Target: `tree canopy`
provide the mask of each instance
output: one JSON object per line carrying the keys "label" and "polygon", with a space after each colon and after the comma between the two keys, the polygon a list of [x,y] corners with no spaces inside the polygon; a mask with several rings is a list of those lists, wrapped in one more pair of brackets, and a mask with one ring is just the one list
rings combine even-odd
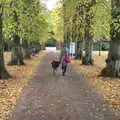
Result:
{"label": "tree canopy", "polygon": [[[58,33],[62,33],[66,28],[70,33],[71,37],[73,33],[79,34],[79,32],[81,36],[84,36],[84,28],[86,23],[85,22],[85,15],[89,13],[86,13],[85,10],[86,10],[88,6],[91,1],[92,0],[75,0],[77,1],[71,0],[61,0],[60,3],[62,5],[58,5],[61,6],[53,10],[53,14],[55,11],[55,15],[57,20],[55,22],[55,26],[56,36]],[[91,31],[93,32],[94,36],[94,40],[99,40],[103,38],[110,39],[110,31],[111,13],[111,2],[106,0],[97,0],[96,5],[94,5],[90,11],[90,14],[92,14],[94,18],[93,19],[93,23],[91,27],[92,27]],[[65,20],[65,23],[61,22]],[[63,35],[64,34],[61,34],[61,38]],[[62,28],[62,30],[59,29]],[[69,38],[71,39],[73,38]]]}

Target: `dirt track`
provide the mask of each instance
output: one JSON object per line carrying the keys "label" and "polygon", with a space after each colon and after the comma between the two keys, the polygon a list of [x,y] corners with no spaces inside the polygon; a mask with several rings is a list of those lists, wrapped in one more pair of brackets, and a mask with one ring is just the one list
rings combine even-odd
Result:
{"label": "dirt track", "polygon": [[87,83],[84,79],[83,75],[81,73],[77,73],[76,70],[72,69],[72,71],[68,72],[67,76],[64,77],[60,75],[55,76],[52,76],[51,71],[50,61],[52,60],[54,55],[52,53],[45,56],[44,56],[41,63],[38,67],[38,71],[29,84],[24,90],[20,100],[18,102],[11,115],[9,120],[115,120],[115,116],[114,115],[108,108],[106,103],[101,96],[94,88],[90,88]]}

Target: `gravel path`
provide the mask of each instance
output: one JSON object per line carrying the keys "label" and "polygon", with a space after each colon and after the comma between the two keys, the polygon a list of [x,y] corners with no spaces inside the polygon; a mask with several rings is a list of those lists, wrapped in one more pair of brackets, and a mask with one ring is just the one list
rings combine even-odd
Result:
{"label": "gravel path", "polygon": [[100,94],[94,88],[90,88],[87,84],[85,80],[84,81],[83,76],[81,73],[77,73],[73,68],[71,72],[70,72],[64,77],[60,75],[55,76],[52,76],[51,71],[51,67],[50,63],[54,55],[51,53],[43,57],[42,62],[38,67],[38,70],[33,78],[29,84],[23,91],[23,93],[21,97],[16,106],[12,112],[9,120],[116,120],[114,115],[113,114],[108,108],[105,101],[103,99]]}

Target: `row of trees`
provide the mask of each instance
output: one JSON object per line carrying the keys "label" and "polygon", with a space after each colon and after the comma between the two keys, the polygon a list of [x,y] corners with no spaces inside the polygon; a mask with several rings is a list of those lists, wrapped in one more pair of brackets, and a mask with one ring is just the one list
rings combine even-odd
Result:
{"label": "row of trees", "polygon": [[9,63],[9,65],[24,65],[24,59],[29,58],[30,58],[32,50],[32,45],[36,43],[42,42],[42,41],[47,39],[48,35],[49,28],[48,27],[48,22],[47,20],[48,14],[47,10],[42,2],[39,0],[1,0],[0,3],[0,79],[6,78],[10,77],[10,76],[5,67],[4,62],[4,43],[10,43],[11,52],[12,52],[11,56],[11,60]]}
{"label": "row of trees", "polygon": [[[96,40],[100,40],[105,39],[110,40],[110,48],[108,58],[106,61],[107,64],[105,69],[102,72],[102,74],[110,76],[118,77],[120,72],[120,0],[61,0],[61,6],[59,6],[55,9],[56,13],[55,14],[56,18],[63,18],[61,19],[57,19],[57,20],[56,24],[60,22],[63,23],[63,34],[64,36],[63,41],[67,44],[68,44],[72,41],[76,42],[77,46],[77,56],[75,57],[82,59],[82,63],[86,65],[88,65],[93,64],[92,51],[93,42]],[[85,54],[83,56],[83,47],[84,49]],[[58,33],[57,29],[56,31],[55,29],[55,33]],[[56,14],[60,12],[62,14]]]}

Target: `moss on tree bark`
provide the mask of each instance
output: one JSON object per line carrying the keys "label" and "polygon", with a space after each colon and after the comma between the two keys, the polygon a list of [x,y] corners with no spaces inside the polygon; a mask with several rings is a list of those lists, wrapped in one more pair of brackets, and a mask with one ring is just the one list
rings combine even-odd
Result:
{"label": "moss on tree bark", "polygon": [[22,52],[22,47],[20,43],[20,37],[17,35],[14,36],[14,37],[12,49],[11,61],[7,64],[12,65],[24,65],[23,53]]}
{"label": "moss on tree bark", "polygon": [[3,10],[1,9],[3,9],[1,5],[0,8],[0,13],[1,11],[0,16],[0,79],[8,79],[10,76],[5,67],[4,60],[4,46],[3,33],[3,22],[2,18]]}
{"label": "moss on tree bark", "polygon": [[92,10],[91,12],[91,8],[96,4],[96,0],[92,0],[89,4],[88,2],[88,5],[85,6],[85,15],[86,13],[85,18],[85,55],[82,60],[82,63],[85,65],[92,65],[93,64],[92,53],[93,39],[93,34],[92,29],[94,14]]}
{"label": "moss on tree bark", "polygon": [[27,40],[23,40],[23,46],[22,44],[23,51],[23,55],[24,59],[30,59],[31,55],[30,48],[29,44]]}
{"label": "moss on tree bark", "polygon": [[107,60],[106,61],[106,66],[102,71],[102,75],[114,77],[120,77],[120,20],[119,22],[120,18],[120,0],[112,0],[111,3],[112,7],[111,14],[112,18],[112,22],[110,28],[111,26],[110,35],[111,37],[110,48]]}

